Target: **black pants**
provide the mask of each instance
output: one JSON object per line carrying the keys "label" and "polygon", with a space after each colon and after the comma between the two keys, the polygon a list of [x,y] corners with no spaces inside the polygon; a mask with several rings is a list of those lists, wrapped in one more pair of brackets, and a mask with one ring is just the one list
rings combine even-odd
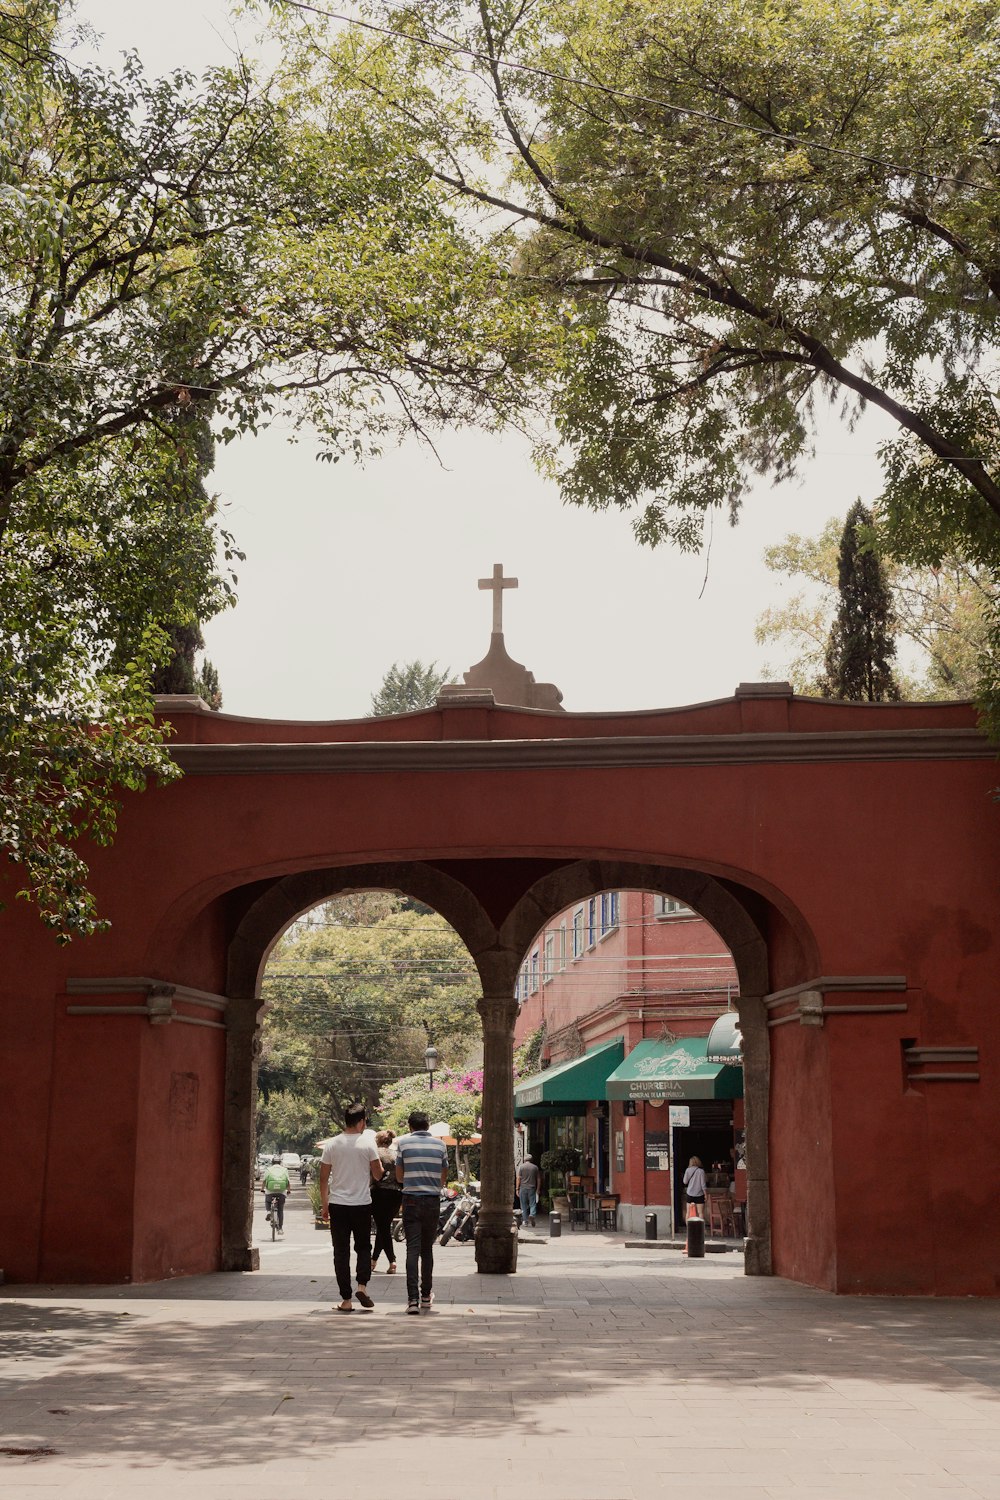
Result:
{"label": "black pants", "polygon": [[440,1195],[404,1195],[402,1199],[402,1217],[407,1246],[406,1263],[407,1295],[410,1302],[417,1301],[420,1296],[429,1297],[432,1289],[433,1265],[433,1245],[440,1217]]}
{"label": "black pants", "polygon": [[265,1192],[264,1199],[265,1209],[275,1217],[276,1226],[279,1230],[283,1230],[283,1217],[286,1194],[278,1192]]}
{"label": "black pants", "polygon": [[352,1297],[352,1286],[350,1270],[351,1239],[353,1235],[356,1257],[357,1285],[366,1287],[371,1275],[371,1205],[342,1205],[330,1203],[329,1212],[335,1272],[342,1301],[350,1301]]}
{"label": "black pants", "polygon": [[402,1195],[400,1189],[382,1188],[377,1186],[372,1191],[372,1214],[375,1226],[375,1238],[373,1252],[373,1261],[377,1261],[380,1254],[384,1252],[390,1264],[395,1264],[395,1252],[391,1232],[391,1224],[399,1209]]}

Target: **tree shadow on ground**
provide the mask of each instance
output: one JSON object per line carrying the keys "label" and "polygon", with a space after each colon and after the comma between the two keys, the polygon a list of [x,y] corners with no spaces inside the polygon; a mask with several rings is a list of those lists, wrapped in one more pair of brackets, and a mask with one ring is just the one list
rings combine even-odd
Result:
{"label": "tree shadow on ground", "polygon": [[[294,1285],[310,1284],[309,1299],[291,1292],[289,1276],[234,1278],[252,1297],[232,1297],[233,1278],[202,1278],[191,1309],[144,1306],[165,1287],[127,1289],[131,1315],[40,1300],[4,1306],[4,1326],[22,1360],[9,1384],[20,1440],[49,1444],[62,1459],[203,1468],[260,1463],[262,1429],[275,1441],[285,1424],[297,1443],[313,1444],[315,1456],[347,1451],[382,1431],[406,1437],[482,1438],[579,1431],[567,1418],[567,1402],[621,1398],[656,1403],[649,1434],[658,1432],[669,1403],[687,1421],[692,1400],[738,1402],[742,1415],[753,1414],[755,1405],[809,1394],[811,1406],[865,1411],[866,1395],[944,1392],[977,1397],[971,1420],[995,1424],[1000,1414],[1000,1305],[870,1299],[845,1301],[780,1282],[708,1281],[699,1267],[663,1278],[644,1271],[622,1279],[616,1297],[596,1264],[567,1281],[553,1261],[542,1274],[514,1278],[442,1277],[452,1300],[437,1315],[408,1318],[398,1284],[374,1314],[339,1317],[330,1308],[330,1278],[294,1277]],[[205,1283],[228,1281],[230,1307],[214,1306]],[[577,1299],[571,1307],[546,1301],[561,1292]],[[94,1300],[112,1289],[90,1288]]]}

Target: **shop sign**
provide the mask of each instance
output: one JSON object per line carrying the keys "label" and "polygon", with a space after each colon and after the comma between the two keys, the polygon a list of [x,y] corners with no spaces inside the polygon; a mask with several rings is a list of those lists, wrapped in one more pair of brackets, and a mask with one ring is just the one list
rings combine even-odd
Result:
{"label": "shop sign", "polygon": [[543,1091],[543,1085],[540,1084],[533,1087],[517,1091],[515,1098],[517,1106],[520,1107],[542,1103]]}
{"label": "shop sign", "polygon": [[669,1120],[671,1128],[687,1128],[690,1124],[690,1108],[686,1105],[671,1105],[669,1108]]}
{"label": "shop sign", "polygon": [[629,1097],[636,1100],[684,1097],[685,1093],[684,1084],[677,1078],[656,1078],[634,1079],[629,1081]]}
{"label": "shop sign", "polygon": [[670,1167],[670,1137],[669,1132],[647,1132],[645,1136],[645,1167],[647,1171],[668,1171]]}

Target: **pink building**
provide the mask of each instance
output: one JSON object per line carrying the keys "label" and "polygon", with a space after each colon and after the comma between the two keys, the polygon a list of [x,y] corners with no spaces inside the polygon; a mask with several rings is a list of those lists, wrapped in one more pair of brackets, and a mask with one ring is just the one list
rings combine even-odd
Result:
{"label": "pink building", "polygon": [[515,1087],[515,1119],[535,1160],[550,1147],[571,1146],[582,1152],[582,1174],[594,1192],[618,1197],[618,1226],[641,1235],[646,1213],[655,1208],[661,1235],[681,1209],[678,1179],[691,1154],[723,1167],[737,1204],[745,1201],[745,1176],[742,1165],[742,1070],[708,1060],[707,1039],[717,1018],[736,1007],[737,975],[732,956],[714,929],[691,908],[672,898],[639,891],[605,891],[562,911],[534,940],[521,967],[516,993],[521,1006],[514,1040],[520,1044],[544,1023],[543,1071]]}

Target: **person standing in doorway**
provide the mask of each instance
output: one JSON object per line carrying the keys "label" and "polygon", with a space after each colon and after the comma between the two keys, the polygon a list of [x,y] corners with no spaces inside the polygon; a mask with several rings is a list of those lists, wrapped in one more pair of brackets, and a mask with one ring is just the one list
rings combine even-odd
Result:
{"label": "person standing in doorway", "polygon": [[283,1237],[283,1214],[286,1197],[291,1191],[290,1181],[287,1169],[283,1167],[279,1156],[274,1156],[264,1174],[262,1182],[267,1222],[274,1222],[278,1235]]}
{"label": "person standing in doorway", "polygon": [[705,1202],[706,1188],[706,1176],[700,1159],[696,1156],[692,1156],[683,1175],[683,1181],[687,1203],[697,1205],[699,1214]]}
{"label": "person standing in doorway", "polygon": [[523,1226],[535,1227],[537,1208],[537,1197],[540,1175],[540,1169],[529,1155],[523,1160],[518,1168],[516,1187],[519,1197]]}
{"label": "person standing in doorway", "polygon": [[348,1106],[344,1113],[345,1130],[325,1146],[321,1158],[320,1177],[321,1217],[330,1223],[335,1272],[341,1297],[337,1310],[346,1314],[353,1310],[350,1257],[352,1236],[356,1255],[357,1289],[355,1294],[361,1307],[368,1312],[375,1305],[367,1290],[371,1271],[371,1246],[372,1182],[381,1180],[383,1169],[372,1135],[366,1132],[366,1107],[359,1103]]}
{"label": "person standing in doorway", "polygon": [[448,1170],[447,1150],[442,1141],[429,1133],[429,1120],[426,1113],[415,1111],[408,1116],[410,1133],[397,1140],[396,1178],[402,1189],[402,1217],[407,1247],[406,1264],[408,1314],[415,1315],[430,1310],[433,1299],[433,1244],[440,1216],[440,1193],[447,1180]]}

